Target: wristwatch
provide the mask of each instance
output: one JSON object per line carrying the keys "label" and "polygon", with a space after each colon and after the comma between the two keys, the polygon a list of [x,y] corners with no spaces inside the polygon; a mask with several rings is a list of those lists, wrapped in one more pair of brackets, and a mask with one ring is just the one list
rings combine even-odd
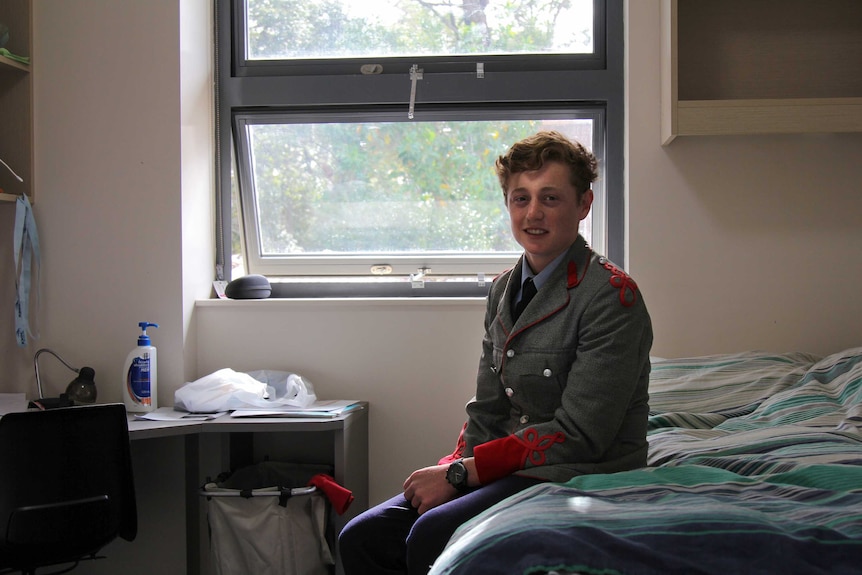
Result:
{"label": "wristwatch", "polygon": [[446,480],[460,492],[464,492],[468,490],[468,472],[466,467],[463,462],[463,459],[459,459],[451,463],[446,472]]}

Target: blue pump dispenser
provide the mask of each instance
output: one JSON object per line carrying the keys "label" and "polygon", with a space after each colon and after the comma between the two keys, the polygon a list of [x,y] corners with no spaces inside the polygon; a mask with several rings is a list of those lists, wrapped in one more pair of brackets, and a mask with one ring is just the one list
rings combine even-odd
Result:
{"label": "blue pump dispenser", "polygon": [[157,349],[151,343],[147,328],[152,327],[158,328],[158,324],[147,322],[138,322],[141,332],[137,340],[137,347],[129,353],[123,368],[123,400],[128,412],[143,413],[152,411],[158,407],[157,386]]}
{"label": "blue pump dispenser", "polygon": [[152,327],[159,328],[158,324],[146,322],[139,322],[138,325],[142,330],[142,334],[138,338],[138,346],[151,346],[151,341],[146,331],[148,327]]}

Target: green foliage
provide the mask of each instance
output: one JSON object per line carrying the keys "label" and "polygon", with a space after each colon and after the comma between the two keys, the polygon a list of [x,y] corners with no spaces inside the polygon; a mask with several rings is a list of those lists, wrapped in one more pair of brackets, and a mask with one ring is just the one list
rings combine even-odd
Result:
{"label": "green foliage", "polygon": [[584,46],[591,43],[591,0],[392,0],[380,2],[353,0],[353,4],[364,9],[351,14],[346,7],[349,3],[336,0],[250,0],[247,18],[251,58],[266,59],[304,57],[321,58],[366,55],[405,55],[552,52],[563,50],[584,51]]}
{"label": "green foliage", "polygon": [[524,121],[515,123],[467,122],[411,122],[397,123],[260,125],[252,127],[254,170],[264,253],[430,251],[440,252],[489,251],[510,251],[518,249],[510,235],[502,194],[493,169],[494,161],[513,140],[500,138],[500,132],[519,137],[536,131],[536,122]]}

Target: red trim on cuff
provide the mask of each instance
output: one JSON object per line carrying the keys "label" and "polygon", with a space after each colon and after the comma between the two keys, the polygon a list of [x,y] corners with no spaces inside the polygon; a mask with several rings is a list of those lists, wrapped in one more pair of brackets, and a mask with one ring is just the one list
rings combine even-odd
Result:
{"label": "red trim on cuff", "polygon": [[474,447],[474,456],[479,484],[485,485],[523,468],[528,454],[528,449],[520,443],[514,435],[506,436]]}
{"label": "red trim on cuff", "polygon": [[524,438],[512,435],[487,442],[474,448],[474,455],[478,479],[481,485],[489,483],[525,468],[528,457],[532,466],[540,466],[546,462],[545,451],[556,443],[561,443],[566,439],[561,431],[541,437],[533,427],[523,431]]}

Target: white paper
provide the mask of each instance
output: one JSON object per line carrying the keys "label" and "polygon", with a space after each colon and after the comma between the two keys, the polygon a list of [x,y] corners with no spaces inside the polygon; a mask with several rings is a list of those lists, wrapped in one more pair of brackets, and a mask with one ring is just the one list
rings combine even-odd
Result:
{"label": "white paper", "polygon": [[149,413],[136,414],[135,419],[140,420],[163,421],[178,421],[205,420],[214,419],[226,413],[227,412],[207,413],[193,413],[176,410],[171,407],[161,407]]}
{"label": "white paper", "polygon": [[236,410],[231,413],[231,417],[284,417],[331,418],[336,417],[346,412],[359,407],[359,401],[355,400],[319,400],[305,407],[294,407],[286,406],[270,408],[250,409],[244,409]]}

